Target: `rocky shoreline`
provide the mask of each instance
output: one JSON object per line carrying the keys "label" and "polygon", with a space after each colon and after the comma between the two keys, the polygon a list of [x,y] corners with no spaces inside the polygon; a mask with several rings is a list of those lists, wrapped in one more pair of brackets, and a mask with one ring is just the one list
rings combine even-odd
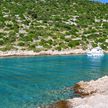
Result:
{"label": "rocky shoreline", "polygon": [[[75,98],[71,99],[63,100],[47,106],[41,107],[42,108],[108,108],[108,76],[105,76],[96,80],[92,80],[88,82],[86,82],[82,81],[74,85],[73,89],[75,93],[80,95],[80,97]],[[23,50],[25,51],[20,50],[14,51],[6,51],[4,52],[0,51],[0,57],[17,56],[30,56],[47,55],[62,55],[79,54],[85,54],[86,52],[85,50],[79,49],[72,49],[72,50],[56,51],[48,50],[50,51],[45,51],[37,52],[29,51]],[[106,51],[105,53],[107,53]]]}
{"label": "rocky shoreline", "polygon": [[108,76],[105,76],[96,80],[92,80],[88,82],[86,82],[82,81],[74,85],[76,86],[72,87],[74,88],[74,92],[80,95],[80,97],[71,99],[69,99],[61,101],[58,102],[43,108],[108,108]]}
{"label": "rocky shoreline", "polygon": [[7,51],[4,51],[6,52],[0,51],[0,57],[4,57],[13,56],[32,56],[45,55],[63,55],[76,54],[82,54],[86,53],[86,51],[81,49],[71,49],[73,50],[69,50],[57,51],[56,50],[54,51],[51,50],[38,52],[23,50],[25,51],[21,50],[17,50]]}

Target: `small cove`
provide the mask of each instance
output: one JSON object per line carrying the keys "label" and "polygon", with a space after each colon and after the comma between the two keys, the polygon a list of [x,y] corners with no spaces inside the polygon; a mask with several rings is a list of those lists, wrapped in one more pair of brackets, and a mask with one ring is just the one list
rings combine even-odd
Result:
{"label": "small cove", "polygon": [[18,57],[4,58],[0,58],[0,108],[33,108],[38,106],[38,105],[51,103],[56,101],[73,97],[73,93],[65,89],[72,86],[76,83],[82,80],[86,80],[84,81],[100,78],[101,76],[108,75],[108,57],[107,53],[104,57],[98,58],[90,58],[85,55],[79,55],[59,56],[46,56],[26,57]]}

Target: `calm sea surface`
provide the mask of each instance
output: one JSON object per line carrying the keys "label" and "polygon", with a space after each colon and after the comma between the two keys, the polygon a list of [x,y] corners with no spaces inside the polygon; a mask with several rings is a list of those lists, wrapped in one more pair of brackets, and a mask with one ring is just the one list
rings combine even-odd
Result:
{"label": "calm sea surface", "polygon": [[76,55],[71,56],[47,56],[27,57],[22,57],[4,58],[0,58],[0,108],[37,108],[38,105],[50,103],[61,99],[64,99],[73,97],[73,95],[72,91],[66,90],[66,88],[72,86],[77,82],[81,80],[89,80],[98,78],[105,75],[108,75],[108,55],[103,56],[105,57],[97,58],[90,58],[85,55]]}

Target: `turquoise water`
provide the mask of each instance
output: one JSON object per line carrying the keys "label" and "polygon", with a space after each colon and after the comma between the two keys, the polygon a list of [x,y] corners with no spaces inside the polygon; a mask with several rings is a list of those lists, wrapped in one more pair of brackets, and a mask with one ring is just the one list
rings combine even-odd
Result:
{"label": "turquoise water", "polygon": [[104,75],[108,75],[108,55],[103,56],[105,57],[97,58],[89,58],[85,55],[78,55],[74,56],[47,56],[27,57],[22,57],[4,58],[0,58],[0,108],[36,108],[38,105],[50,103],[61,99],[64,99],[73,97],[73,95],[72,91],[66,90],[66,88],[72,86],[77,82],[81,80],[89,80],[98,78]]}

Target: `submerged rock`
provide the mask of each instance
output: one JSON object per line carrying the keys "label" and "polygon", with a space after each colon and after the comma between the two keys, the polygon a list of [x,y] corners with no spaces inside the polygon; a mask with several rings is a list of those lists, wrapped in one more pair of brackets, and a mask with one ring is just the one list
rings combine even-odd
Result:
{"label": "submerged rock", "polygon": [[70,102],[67,100],[63,100],[59,101],[53,104],[43,107],[40,108],[72,108],[71,105],[72,107],[72,102]]}

